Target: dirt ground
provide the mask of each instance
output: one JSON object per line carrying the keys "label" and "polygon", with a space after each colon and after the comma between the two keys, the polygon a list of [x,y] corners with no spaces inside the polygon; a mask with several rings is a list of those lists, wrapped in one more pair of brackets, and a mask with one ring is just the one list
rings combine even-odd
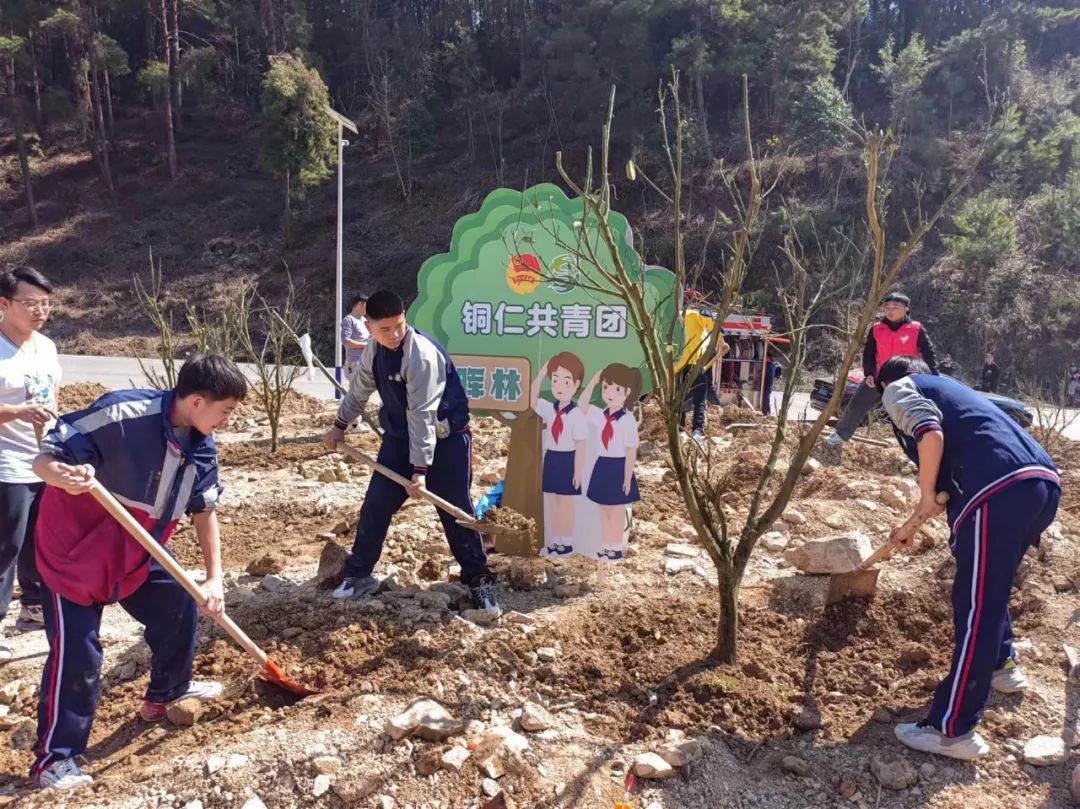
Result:
{"label": "dirt ground", "polygon": [[[200,629],[196,671],[225,681],[227,693],[190,728],[142,723],[135,715],[148,677],[149,656],[136,624],[117,606],[104,610],[105,664],[100,703],[85,767],[97,779],[92,789],[64,795],[33,793],[24,777],[32,755],[18,747],[34,709],[45,643],[41,633],[19,635],[5,622],[17,659],[0,673],[0,805],[27,807],[240,807],[256,796],[268,807],[387,807],[431,809],[611,807],[624,797],[625,773],[638,754],[657,750],[672,730],[699,741],[703,756],[665,781],[637,779],[627,802],[636,809],[912,807],[1067,807],[1076,752],[1055,767],[1023,764],[1022,744],[1040,733],[1076,739],[1080,686],[1068,686],[1062,643],[1078,645],[1080,609],[1080,446],[1056,447],[1065,485],[1060,521],[1026,562],[1013,604],[1020,659],[1035,686],[1025,696],[993,696],[982,727],[993,753],[972,765],[906,752],[892,737],[896,722],[917,720],[948,665],[952,639],[949,592],[953,570],[942,526],[928,527],[918,552],[885,565],[876,597],[819,610],[787,597],[782,586],[793,574],[779,547],[846,530],[861,529],[877,544],[907,513],[887,504],[913,480],[898,449],[849,444],[841,464],[805,473],[770,549],[759,545],[741,591],[740,663],[721,667],[707,661],[716,632],[715,576],[685,517],[658,430],[647,421],[642,434],[653,443],[639,469],[643,501],[636,510],[629,559],[604,569],[580,559],[523,563],[495,556],[501,603],[515,613],[486,628],[464,620],[456,610],[465,589],[452,580],[452,561],[431,507],[410,501],[393,524],[378,571],[394,583],[366,602],[337,603],[316,586],[315,572],[328,537],[345,548],[371,472],[324,450],[315,438],[328,424],[328,407],[303,401],[290,413],[281,449],[271,456],[264,422],[255,408],[220,439],[221,474],[227,491],[221,513],[229,614],[291,674],[323,692],[298,702],[259,680],[257,666],[208,621]],[[711,411],[709,449],[736,529],[764,456],[764,429],[726,431],[726,424],[751,420],[747,413]],[[432,697],[466,725],[464,733],[440,742],[390,739],[385,723],[420,696]],[[490,733],[513,727],[527,702],[550,712],[550,728],[523,734],[528,747],[507,760],[503,773],[485,773],[477,762]],[[496,463],[506,446],[506,431],[486,418],[476,424],[477,469]],[[202,561],[189,525],[171,543],[178,560],[198,571]],[[455,745],[472,748],[463,766],[426,775],[428,764]],[[874,760],[909,771],[908,787],[888,790],[871,769]],[[279,557],[281,571],[264,577],[248,575],[248,563],[269,554]],[[694,562],[675,575],[666,571],[675,551]],[[373,451],[374,434],[362,431],[353,441]],[[66,403],[93,392],[62,390]]]}

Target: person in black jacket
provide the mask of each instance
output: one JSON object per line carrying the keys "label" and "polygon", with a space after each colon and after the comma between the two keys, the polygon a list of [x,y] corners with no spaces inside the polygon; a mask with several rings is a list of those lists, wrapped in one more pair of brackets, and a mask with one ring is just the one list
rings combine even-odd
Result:
{"label": "person in black jacket", "polygon": [[959,381],[960,367],[953,359],[950,353],[946,353],[938,365],[939,374],[949,376]]}
{"label": "person in black jacket", "polygon": [[1000,379],[1000,367],[995,363],[993,353],[988,352],[985,356],[985,360],[981,372],[979,390],[992,393],[996,393]]}
{"label": "person in black jacket", "polygon": [[894,356],[920,356],[928,366],[932,374],[938,374],[935,350],[927,332],[920,322],[912,320],[909,315],[910,299],[902,293],[893,291],[884,298],[883,317],[871,327],[867,334],[863,352],[864,384],[860,386],[838,420],[835,431],[825,442],[830,447],[839,448],[854,435],[855,431],[865,418],[882,400],[876,385],[876,376],[881,367]]}

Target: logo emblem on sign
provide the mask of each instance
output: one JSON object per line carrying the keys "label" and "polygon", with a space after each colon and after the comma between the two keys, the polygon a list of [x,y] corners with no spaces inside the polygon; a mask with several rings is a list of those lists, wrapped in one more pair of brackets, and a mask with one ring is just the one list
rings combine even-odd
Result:
{"label": "logo emblem on sign", "polygon": [[541,265],[536,255],[526,254],[511,255],[507,267],[507,283],[510,289],[518,294],[524,295],[534,293],[541,280]]}

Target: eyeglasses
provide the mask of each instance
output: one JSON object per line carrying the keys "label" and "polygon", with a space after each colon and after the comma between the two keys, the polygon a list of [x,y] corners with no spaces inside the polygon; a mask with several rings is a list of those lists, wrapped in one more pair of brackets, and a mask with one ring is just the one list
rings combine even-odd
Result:
{"label": "eyeglasses", "polygon": [[48,312],[53,308],[53,304],[51,300],[47,299],[11,299],[15,302],[19,303],[29,310],[33,311]]}

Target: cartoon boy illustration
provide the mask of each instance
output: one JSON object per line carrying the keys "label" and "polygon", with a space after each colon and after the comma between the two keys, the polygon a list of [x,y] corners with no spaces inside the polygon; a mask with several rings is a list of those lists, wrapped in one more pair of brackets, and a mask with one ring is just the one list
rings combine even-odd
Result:
{"label": "cartoon boy illustration", "polygon": [[[587,428],[583,412],[573,400],[583,381],[584,369],[582,361],[573,353],[563,352],[551,358],[541,369],[532,386],[532,408],[545,423],[542,489],[549,518],[547,553],[561,556],[572,553],[575,522],[576,497],[581,496],[581,483],[586,453]],[[540,398],[540,389],[545,377],[549,380],[555,404]]]}
{"label": "cartoon boy illustration", "polygon": [[[594,376],[580,397],[581,407],[587,424],[599,432],[598,453],[585,496],[599,506],[603,547],[597,554],[599,559],[617,560],[623,558],[622,546],[625,521],[626,505],[641,499],[634,470],[639,442],[637,422],[625,407],[636,402],[644,385],[640,370],[618,363],[613,363]],[[598,380],[601,385],[601,397],[607,407],[602,410],[588,405]]]}

